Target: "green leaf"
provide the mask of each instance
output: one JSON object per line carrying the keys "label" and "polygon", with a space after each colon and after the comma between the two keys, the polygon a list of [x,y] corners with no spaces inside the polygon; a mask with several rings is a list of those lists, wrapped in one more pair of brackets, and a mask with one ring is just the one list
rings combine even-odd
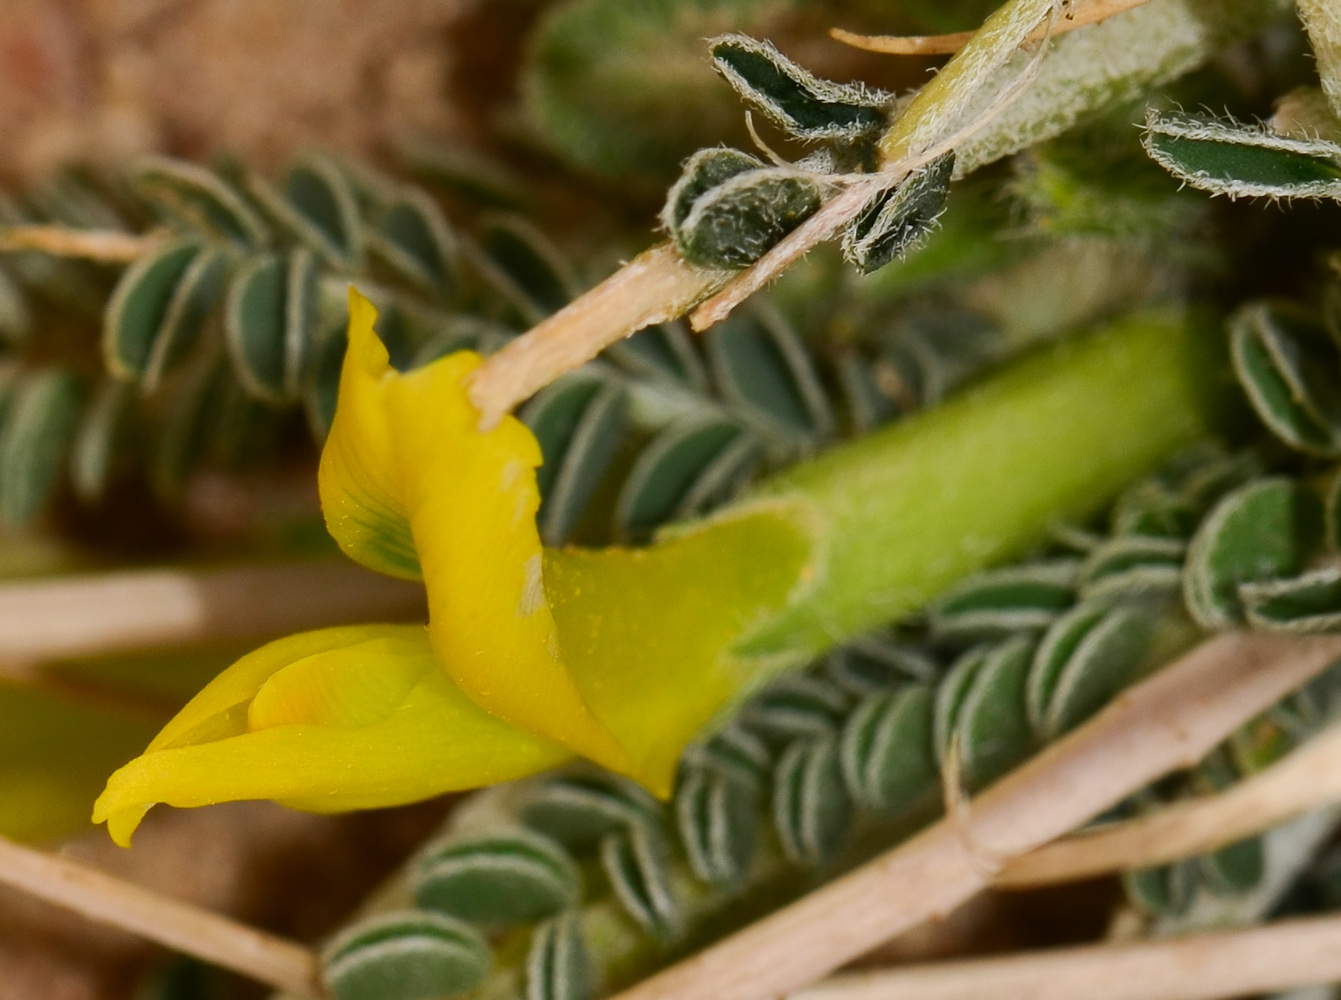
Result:
{"label": "green leaf", "polygon": [[579,848],[595,844],[609,833],[632,825],[655,821],[660,814],[659,806],[643,789],[629,781],[602,774],[588,777],[575,774],[554,779],[530,790],[520,809],[521,820],[529,827],[568,847]]}
{"label": "green leaf", "polygon": [[456,284],[455,271],[458,252],[453,232],[437,203],[418,189],[403,189],[395,200],[381,210],[374,231],[368,234],[370,247],[381,261],[396,275],[421,291],[441,295],[452,291]]}
{"label": "green leaf", "polygon": [[1177,594],[1181,586],[1183,563],[1187,545],[1182,539],[1138,534],[1125,534],[1109,539],[1097,546],[1087,557],[1081,568],[1079,594],[1083,601],[1106,601]]}
{"label": "green leaf", "polygon": [[1143,141],[1150,156],[1173,175],[1193,187],[1230,197],[1319,198],[1341,199],[1341,146],[1319,139],[1286,138],[1260,128],[1182,112],[1161,112],[1153,108],[1149,109]]}
{"label": "green leaf", "polygon": [[485,277],[510,300],[518,305],[526,323],[533,324],[566,305],[576,295],[576,280],[567,264],[549,239],[536,227],[523,217],[510,215],[486,218],[478,237],[479,245],[487,262]]}
{"label": "green leaf", "polygon": [[808,141],[825,139],[851,141],[883,129],[887,123],[886,109],[893,99],[892,95],[870,90],[859,84],[840,84],[820,79],[784,56],[770,43],[739,34],[730,34],[711,39],[708,43],[714,66],[743,98],[794,137]]}
{"label": "green leaf", "polygon": [[950,152],[914,172],[896,187],[877,196],[853,221],[844,233],[843,250],[845,257],[864,274],[869,274],[906,255],[920,245],[936,226],[947,202],[955,155]]}
{"label": "green leaf", "polygon": [[938,762],[943,762],[948,756],[964,701],[976,678],[977,674],[986,662],[992,649],[991,645],[979,645],[963,653],[954,660],[935,690],[932,721],[933,751]]}
{"label": "green leaf", "polygon": [[1235,372],[1258,416],[1274,434],[1291,447],[1310,453],[1331,456],[1341,453],[1341,380],[1336,376],[1341,363],[1335,346],[1313,320],[1285,307],[1258,302],[1239,309],[1229,321],[1231,355]]}
{"label": "green leaf", "polygon": [[773,761],[766,741],[734,719],[719,730],[705,743],[690,744],[686,749],[681,759],[686,766],[716,771],[735,777],[748,784],[756,784],[771,772]]}
{"label": "green leaf", "polygon": [[1042,741],[1056,740],[1108,703],[1116,694],[1134,680],[1154,638],[1155,615],[1140,605],[1123,604],[1113,607],[1083,605],[1057,621],[1041,641],[1030,669],[1027,688],[1028,714],[1033,731]]}
{"label": "green leaf", "polygon": [[1122,882],[1128,898],[1136,907],[1152,915],[1176,916],[1186,912],[1191,905],[1196,891],[1197,881],[1196,861],[1162,867],[1124,872]]}
{"label": "green leaf", "polygon": [[792,742],[779,759],[773,778],[773,824],[784,853],[795,864],[806,866],[821,865],[833,859],[848,837],[851,825],[853,804],[844,784],[835,735],[827,735],[816,738],[801,738]]}
{"label": "green leaf", "polygon": [[572,914],[565,914],[544,922],[533,931],[525,968],[526,981],[525,1000],[592,1000],[594,993],[591,983],[590,961],[578,922]]}
{"label": "green leaf", "polygon": [[779,318],[736,315],[713,327],[706,336],[711,371],[724,397],[764,434],[812,446],[833,434],[834,420],[825,390],[821,384],[809,352],[791,327]]}
{"label": "green leaf", "polygon": [[[104,319],[102,344],[104,361],[109,371],[119,378],[138,380],[153,368],[157,381],[171,356],[180,353],[199,330],[201,316],[197,318],[195,307],[199,300],[191,288],[200,284],[204,272],[193,270],[193,265],[203,259],[213,260],[213,256],[197,241],[174,241],[145,254],[123,273],[107,305]],[[175,317],[172,327],[166,325],[170,316]],[[194,274],[191,282],[186,281],[188,274]],[[195,318],[194,329],[188,321]]]}
{"label": "green leaf", "polygon": [[276,406],[296,398],[306,379],[312,351],[317,313],[317,270],[312,252],[301,248],[284,257],[271,254],[258,255],[238,270],[230,285],[224,313],[225,340],[238,379],[251,395]]}
{"label": "green leaf", "polygon": [[134,388],[128,383],[109,378],[103,380],[83,416],[74,437],[70,461],[71,482],[78,497],[89,504],[101,499],[114,472],[119,451],[129,426],[134,398]]}
{"label": "green leaf", "polygon": [[22,377],[15,389],[12,402],[7,406],[0,432],[0,515],[13,524],[26,524],[40,511],[57,486],[79,421],[83,398],[78,379],[72,372],[52,369]]}
{"label": "green leaf", "polygon": [[940,667],[930,653],[915,644],[876,635],[856,638],[832,651],[824,660],[824,675],[845,691],[859,697],[903,686],[910,681],[926,681],[934,679],[940,673]]}
{"label": "green leaf", "polygon": [[702,360],[683,324],[678,321],[643,329],[607,348],[604,356],[614,361],[623,368],[643,377],[667,380],[701,392],[707,390],[707,377]]}
{"label": "green leaf", "polygon": [[351,183],[335,161],[327,155],[313,154],[302,158],[289,167],[281,190],[259,177],[248,176],[248,190],[281,228],[315,253],[326,264],[338,270],[352,271],[362,267],[364,260],[364,242],[357,198]]}
{"label": "green leaf", "polygon": [[207,234],[223,238],[246,249],[259,249],[269,243],[269,235],[262,220],[241,195],[216,174],[203,167],[166,157],[152,156],[137,161],[130,169],[130,182],[139,193],[157,207]]}
{"label": "green leaf", "polygon": [[1322,505],[1315,495],[1292,480],[1281,477],[1265,477],[1233,491],[1220,500],[1203,521],[1189,547],[1184,576],[1184,598],[1190,614],[1205,629],[1222,630],[1237,626],[1243,619],[1238,585],[1296,574],[1322,532]]}
{"label": "green leaf", "polygon": [[737,174],[707,190],[696,198],[682,222],[672,229],[672,237],[685,260],[699,267],[725,269],[742,268],[757,260],[820,208],[823,200],[823,189],[820,181],[810,173],[793,167],[762,167]]}
{"label": "green leaf", "polygon": [[490,955],[486,940],[469,924],[441,915],[419,911],[393,911],[355,923],[336,937],[323,952],[323,981],[338,1000],[430,1000],[462,994],[482,981],[489,967]]}
{"label": "green leaf", "polygon": [[893,692],[881,692],[870,695],[849,715],[841,736],[840,757],[846,785],[856,800],[865,807],[890,815],[912,811],[939,790],[939,764],[933,753],[934,690],[930,685],[918,684]]}
{"label": "green leaf", "polygon": [[500,830],[431,847],[420,857],[410,880],[418,907],[482,925],[494,926],[536,921],[577,903],[581,887],[576,864],[558,843],[532,830]]}
{"label": "green leaf", "polygon": [[1242,895],[1254,889],[1261,881],[1265,873],[1266,863],[1264,844],[1260,837],[1252,837],[1229,845],[1200,858],[1201,870],[1204,876],[1204,883],[1219,895],[1226,896]]}
{"label": "green leaf", "polygon": [[731,419],[712,416],[686,418],[661,431],[639,454],[620,492],[615,511],[615,527],[618,537],[630,540],[644,540],[656,526],[692,514],[711,502],[725,498],[744,477],[757,459],[758,442]]}
{"label": "green leaf", "polygon": [[314,348],[310,375],[303,395],[308,424],[315,439],[324,443],[332,424],[337,403],[340,377],[348,342],[344,323],[328,330]]}
{"label": "green leaf", "polygon": [[757,844],[759,820],[759,789],[755,780],[713,768],[692,768],[687,774],[676,795],[675,810],[678,830],[691,868],[698,877],[722,891],[730,892],[742,883],[748,871]]}
{"label": "green leaf", "polygon": [[993,647],[984,657],[962,699],[955,717],[955,732],[959,738],[960,760],[960,779],[969,791],[985,787],[1023,760],[1035,746],[1025,704],[1025,690],[1036,642],[1031,636],[1018,636]]}
{"label": "green leaf", "polygon": [[538,517],[542,541],[555,547],[566,543],[577,528],[605,474],[628,434],[628,392],[623,384],[573,374],[548,386],[525,405],[520,415],[539,441],[544,461],[537,475],[542,501]]}
{"label": "green leaf", "polygon": [[1323,633],[1341,630],[1341,568],[1327,567],[1294,577],[1241,583],[1236,590],[1248,623],[1253,628],[1299,634]]}
{"label": "green leaf", "polygon": [[600,843],[601,865],[621,906],[645,931],[662,940],[673,938],[677,928],[678,908],[670,887],[667,849],[655,827],[644,823],[634,823],[621,830],[607,834]]}
{"label": "green leaf", "polygon": [[851,699],[835,685],[819,677],[801,674],[781,677],[771,683],[743,706],[737,716],[738,723],[771,741],[788,742],[801,737],[820,737],[832,732],[839,726]]}
{"label": "green leaf", "polygon": [[1056,617],[1074,603],[1079,561],[1070,559],[1057,559],[979,572],[968,577],[948,590],[927,609],[927,619],[932,635],[941,640],[965,645],[972,642],[1002,638],[1025,629],[1040,630],[1047,628]]}

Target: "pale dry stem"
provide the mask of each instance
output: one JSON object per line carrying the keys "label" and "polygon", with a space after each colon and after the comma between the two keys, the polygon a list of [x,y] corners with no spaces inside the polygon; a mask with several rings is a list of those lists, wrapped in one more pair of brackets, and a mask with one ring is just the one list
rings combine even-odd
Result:
{"label": "pale dry stem", "polygon": [[426,614],[421,586],[384,577],[343,561],[315,561],[206,570],[140,570],[0,584],[0,662],[26,663],[228,639],[266,637],[330,625],[373,620],[422,620]]}
{"label": "pale dry stem", "polygon": [[470,401],[480,411],[482,431],[495,427],[507,412],[564,373],[585,364],[607,346],[643,328],[678,317],[725,282],[731,272],[695,268],[684,261],[672,245],[665,242],[641,254],[610,277],[490,357],[473,374],[469,388]]}
{"label": "pale dry stem", "polygon": [[34,225],[9,226],[0,228],[0,252],[35,251],[55,256],[80,258],[105,263],[131,263],[163,243],[167,235],[161,232],[153,232],[142,235],[115,230],[89,230],[73,229],[57,225]]}
{"label": "pale dry stem", "polygon": [[319,957],[308,947],[261,931],[218,914],[161,895],[143,887],[64,858],[27,848],[0,837],[0,882],[98,922],[108,924],[304,998],[322,998]]}
{"label": "pale dry stem", "polygon": [[837,977],[792,994],[790,1000],[980,1000],[1004,996],[1044,1000],[1205,1000],[1268,993],[1341,980],[1341,917],[1333,915],[1228,932],[1195,935],[1169,940],[1088,946],[957,962],[915,966]]}
{"label": "pale dry stem", "polygon": [[[1007,861],[1029,852],[1075,828],[1172,770],[1192,765],[1245,722],[1325,670],[1341,653],[1341,637],[1293,638],[1263,634],[1233,633],[1217,636],[1119,697],[1099,714],[975,798],[966,821],[974,848]],[[946,818],[905,843],[772,915],[620,994],[617,1000],[764,1000],[803,988],[863,953],[926,920],[948,912],[990,884],[990,878],[967,845],[962,828]],[[1008,995],[995,989],[979,995]]]}
{"label": "pale dry stem", "polygon": [[[875,36],[863,35],[834,27],[829,33],[833,39],[859,49],[886,54],[913,55],[954,54],[967,43],[974,33],[969,31],[930,36]],[[1092,0],[1077,3],[1073,0],[1063,18],[1052,31],[1053,35],[1066,33],[1078,28],[1097,23],[1145,4],[1151,0]],[[1028,38],[1033,41],[1044,39],[1047,29],[1041,28]]]}
{"label": "pale dry stem", "polygon": [[1150,815],[1057,841],[1011,862],[992,883],[999,888],[1023,888],[1079,880],[1114,872],[1151,867],[1206,853],[1278,826],[1312,810],[1341,802],[1341,723],[1315,737],[1281,761],[1218,794],[1168,806]]}

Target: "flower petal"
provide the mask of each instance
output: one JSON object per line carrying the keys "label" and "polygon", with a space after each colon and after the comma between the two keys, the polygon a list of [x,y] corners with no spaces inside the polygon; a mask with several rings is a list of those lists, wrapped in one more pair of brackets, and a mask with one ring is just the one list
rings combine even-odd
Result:
{"label": "flower petal", "polygon": [[631,753],[634,776],[662,798],[670,794],[678,760],[685,745],[719,713],[792,662],[742,658],[733,654],[733,645],[755,624],[780,609],[804,572],[810,555],[810,540],[792,519],[778,513],[761,513],[730,520],[719,520],[645,549],[569,550],[546,552],[546,590],[558,627],[562,652],[592,707]]}
{"label": "flower petal", "polygon": [[405,375],[394,371],[373,329],[375,309],[351,288],[349,343],[336,413],[320,468],[321,495],[329,529],[346,553],[369,567],[407,577],[421,571],[428,590],[431,641],[439,662],[462,691],[489,712],[518,727],[551,739],[618,772],[631,769],[626,752],[586,703],[572,675],[559,659],[554,622],[544,599],[542,550],[535,518],[540,498],[534,471],[542,459],[538,443],[526,427],[511,416],[488,433],[478,430],[479,415],[466,395],[465,381],[481,360],[474,353],[458,352]]}
{"label": "flower petal", "polygon": [[[487,713],[460,692],[437,666],[423,627],[382,625],[319,630],[277,641],[246,656],[204,689],[143,754],[113,774],[94,808],[94,822],[106,821],[113,839],[124,845],[153,803],[187,807],[241,799],[271,798],[312,811],[339,811],[405,803],[452,791],[513,779],[554,766],[571,756],[563,747],[510,726]],[[357,704],[372,691],[375,705]]]}

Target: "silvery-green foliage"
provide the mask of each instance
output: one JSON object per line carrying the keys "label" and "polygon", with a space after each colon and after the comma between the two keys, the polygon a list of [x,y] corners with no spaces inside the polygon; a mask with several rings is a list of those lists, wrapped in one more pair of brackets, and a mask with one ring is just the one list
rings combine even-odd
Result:
{"label": "silvery-green foliage", "polygon": [[264,221],[247,199],[220,175],[204,167],[163,156],[150,156],[135,162],[129,169],[129,181],[147,202],[166,217],[209,237],[223,240],[245,251],[261,250],[271,242],[271,235]]}
{"label": "silvery-green foliage", "polygon": [[1168,171],[1192,187],[1233,198],[1245,197],[1341,199],[1341,146],[1326,140],[1283,137],[1263,128],[1182,112],[1162,112],[1152,108],[1148,113],[1143,141],[1150,156]]}
{"label": "silvery-green foliage", "polygon": [[1057,619],[1044,635],[1033,656],[1026,684],[1026,711],[1034,734],[1041,741],[1053,741],[1084,721],[1136,678],[1154,637],[1157,616],[1143,603],[1113,603],[1102,599],[1081,604]]}
{"label": "silvery-green foliage", "polygon": [[551,545],[561,544],[575,532],[605,474],[628,434],[628,388],[620,381],[576,372],[551,384],[526,403],[519,415],[536,437],[546,460],[537,473],[538,484],[543,500],[537,518],[542,540]]}
{"label": "silvery-green foliage", "polygon": [[83,395],[80,380],[73,372],[57,368],[27,370],[0,364],[0,517],[12,524],[26,524],[39,512],[59,482],[79,424]]}
{"label": "silvery-green foliage", "polygon": [[1115,536],[1096,545],[1086,557],[1080,571],[1078,592],[1081,600],[1102,602],[1122,599],[1171,596],[1178,594],[1187,542],[1177,537],[1125,534]]}
{"label": "silvery-green foliage", "polygon": [[772,811],[774,828],[785,855],[795,864],[807,866],[819,865],[832,859],[843,845],[849,833],[853,804],[843,780],[837,738],[832,732],[817,736],[798,737],[788,745],[779,758],[773,777]]}
{"label": "silvery-green foliage", "polygon": [[482,981],[488,969],[491,955],[484,937],[470,925],[450,917],[416,910],[391,912],[363,920],[345,929],[322,952],[324,983],[337,1000],[430,1000],[462,994]]}
{"label": "silvery-green foliage", "polygon": [[849,716],[844,727],[840,747],[840,761],[848,790],[861,806],[879,812],[894,815],[915,811],[938,793],[939,763],[933,753],[934,688],[929,684],[916,684],[897,690],[876,691],[866,696]]}
{"label": "silvery-green foliage", "polygon": [[949,717],[951,732],[942,766],[958,768],[950,777],[969,791],[979,790],[1004,774],[1027,757],[1034,746],[1034,738],[1026,713],[1026,687],[1036,643],[1035,637],[1027,632],[1007,639],[986,651],[969,678]]}
{"label": "silvery-green foliage", "polygon": [[338,270],[351,272],[363,267],[365,258],[365,237],[357,195],[352,182],[334,159],[324,154],[311,154],[289,165],[280,187],[258,174],[248,174],[244,181],[248,192],[277,225],[299,243],[309,248],[320,257],[323,263]]}
{"label": "silvery-green foliage", "polygon": [[758,836],[761,791],[759,781],[752,775],[733,768],[691,765],[685,769],[675,800],[677,830],[690,867],[698,878],[724,891],[732,891],[743,883],[754,855]]}
{"label": "silvery-green foliage", "polygon": [[223,324],[225,343],[239,381],[254,397],[275,406],[298,400],[308,381],[318,319],[318,272],[314,254],[301,247],[286,255],[262,254],[253,257],[233,274],[224,303]]}
{"label": "silvery-green foliage", "polygon": [[1312,316],[1286,303],[1254,302],[1239,309],[1228,321],[1231,356],[1236,374],[1260,420],[1278,437],[1294,449],[1324,456],[1341,455],[1341,378],[1337,374],[1341,361],[1336,342]]}
{"label": "silvery-green foliage", "polygon": [[[1176,80],[1210,61],[1226,47],[1252,38],[1290,8],[1289,0],[1161,0],[1054,39],[1029,89],[990,122],[956,147],[956,174],[963,177],[992,162],[1063,133],[1101,110],[1125,106],[1145,97],[1151,88]],[[983,89],[985,101],[1016,77],[1025,58],[1021,56],[1001,69]]]}
{"label": "silvery-green foliage", "polygon": [[600,863],[615,896],[625,911],[647,932],[660,939],[670,939],[676,935],[678,928],[678,908],[669,879],[669,845],[665,842],[659,825],[639,822],[606,834],[600,842]]}
{"label": "silvery-green foliage", "polygon": [[809,674],[794,674],[776,680],[746,703],[738,715],[739,724],[770,741],[784,743],[802,737],[819,737],[830,733],[838,726],[850,703],[850,698],[841,688],[826,679]]}
{"label": "silvery-green foliage", "polygon": [[1183,451],[1158,472],[1127,487],[1114,502],[1109,519],[1113,535],[1181,539],[1189,538],[1209,507],[1227,491],[1246,482],[1263,470],[1260,458],[1252,451],[1229,452],[1219,442],[1204,442]]}
{"label": "silvery-green foliage", "polygon": [[845,231],[842,244],[845,257],[864,274],[868,274],[902,257],[920,245],[938,223],[949,194],[949,185],[954,163],[954,152],[948,152],[927,165],[916,170],[896,187],[874,199],[853,221]]}
{"label": "silvery-green foliage", "polygon": [[105,377],[92,395],[91,401],[82,414],[71,447],[69,467],[71,484],[77,496],[85,502],[94,503],[102,497],[121,463],[123,441],[134,429],[134,386],[119,380]]}
{"label": "silvery-green foliage", "polygon": [[572,913],[565,913],[539,924],[533,931],[525,966],[525,1000],[592,1000],[593,995],[587,950],[576,918]]}
{"label": "silvery-green foliage", "polygon": [[708,47],[715,68],[746,101],[795,138],[806,140],[844,140],[849,142],[882,130],[887,124],[886,110],[893,100],[892,95],[871,90],[860,84],[840,84],[818,78],[783,55],[770,43],[739,34],[727,34],[709,40]]}
{"label": "silvery-green foliage", "polygon": [[1190,542],[1184,574],[1183,591],[1187,609],[1201,627],[1211,630],[1229,629],[1243,623],[1244,609],[1240,588],[1243,584],[1291,576],[1301,570],[1310,551],[1322,537],[1322,504],[1316,495],[1295,481],[1283,476],[1262,477],[1225,495],[1209,512]]}
{"label": "silvery-green foliage", "polygon": [[1241,583],[1237,589],[1247,623],[1253,628],[1299,634],[1341,631],[1341,567],[1323,567],[1297,576]]}
{"label": "silvery-green foliage", "polygon": [[737,717],[726,724],[704,741],[689,744],[682,757],[685,768],[718,771],[748,784],[758,785],[772,771],[773,757],[767,742],[760,736],[742,724]]}
{"label": "silvery-green foliage", "polygon": [[570,774],[542,783],[530,791],[520,809],[520,819],[529,827],[570,848],[586,847],[601,841],[607,834],[638,825],[656,824],[662,813],[660,805],[640,786],[626,779],[600,772]]}
{"label": "silvery-green foliage", "polygon": [[728,269],[744,267],[754,262],[821,207],[824,195],[823,181],[810,171],[788,166],[760,166],[732,172],[720,180],[715,179],[740,162],[741,153],[732,159],[721,154],[728,151],[708,150],[714,157],[691,160],[681,181],[673,188],[664,217],[677,248],[688,263],[705,268]]}
{"label": "silvery-green foliage", "polygon": [[984,571],[971,575],[948,590],[929,607],[927,615],[931,634],[939,640],[961,645],[1008,636],[1022,630],[1041,630],[1047,628],[1056,616],[1074,603],[1081,562],[1071,559],[1054,560]]}
{"label": "silvery-green foliage", "polygon": [[431,846],[421,857],[410,880],[418,907],[483,925],[506,925],[538,920],[577,903],[581,887],[577,867],[563,847],[544,835],[525,829],[497,831]]}

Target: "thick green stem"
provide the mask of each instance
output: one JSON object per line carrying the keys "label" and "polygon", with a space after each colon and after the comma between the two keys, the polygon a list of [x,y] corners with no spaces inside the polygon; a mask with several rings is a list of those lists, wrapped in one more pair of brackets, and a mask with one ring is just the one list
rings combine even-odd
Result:
{"label": "thick green stem", "polygon": [[1054,517],[1087,518],[1126,484],[1156,467],[1181,446],[1215,431],[1222,417],[1226,383],[1220,336],[1202,323],[1164,313],[1128,318],[1104,332],[1061,344],[1021,362],[943,405],[795,467],[767,482],[724,517],[767,506],[788,511],[809,529],[816,543],[808,580],[793,594],[789,607],[750,637],[745,649],[757,654],[814,654],[843,639],[913,611],[965,574],[1023,553],[1042,539]]}
{"label": "thick green stem", "polygon": [[918,94],[881,140],[880,151],[884,163],[894,163],[910,155],[916,155],[950,135],[963,119],[963,114],[993,74],[1002,67],[1034,31],[1057,0],[1010,0],[993,13],[965,45]]}

